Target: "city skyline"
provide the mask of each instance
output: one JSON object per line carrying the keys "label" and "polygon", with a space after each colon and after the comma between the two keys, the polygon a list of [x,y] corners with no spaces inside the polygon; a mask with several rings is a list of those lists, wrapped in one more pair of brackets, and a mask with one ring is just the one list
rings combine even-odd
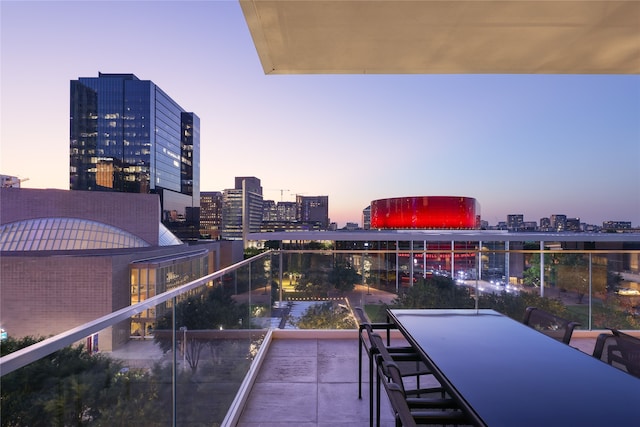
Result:
{"label": "city skyline", "polygon": [[201,118],[201,191],[220,191],[230,187],[235,176],[253,176],[261,178],[265,199],[292,201],[296,195],[329,195],[329,218],[341,227],[347,222],[361,223],[362,210],[374,200],[391,197],[444,195],[473,197],[480,203],[482,219],[494,225],[511,214],[523,214],[526,222],[556,214],[580,217],[582,222],[599,225],[604,221],[631,221],[635,228],[640,224],[640,77],[591,75],[314,75],[265,76],[237,1],[151,2],[78,2],[1,2],[2,65],[2,111],[0,173],[28,178],[23,187],[69,189],[69,81],[102,73],[134,73],[141,79],[154,81],[182,105]]}

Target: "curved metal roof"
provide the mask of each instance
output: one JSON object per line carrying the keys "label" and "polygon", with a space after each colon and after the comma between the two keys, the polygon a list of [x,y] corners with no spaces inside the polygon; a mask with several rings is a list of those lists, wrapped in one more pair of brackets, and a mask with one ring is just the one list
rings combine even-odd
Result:
{"label": "curved metal roof", "polygon": [[[121,229],[99,222],[75,218],[67,218],[55,217],[53,218],[40,218],[24,220],[0,225],[0,251],[29,251],[72,250],[107,249],[150,247],[149,243],[138,237]],[[164,226],[160,225],[160,246],[183,244],[180,240],[167,230]]]}

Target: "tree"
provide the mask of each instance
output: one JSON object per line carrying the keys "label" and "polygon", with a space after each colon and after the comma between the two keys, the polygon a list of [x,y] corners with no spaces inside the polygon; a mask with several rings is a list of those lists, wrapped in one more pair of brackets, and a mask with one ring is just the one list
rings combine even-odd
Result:
{"label": "tree", "polygon": [[350,312],[345,306],[331,302],[316,304],[308,308],[296,323],[296,326],[300,329],[354,329],[358,327],[353,317]]}
{"label": "tree", "polygon": [[[588,258],[581,254],[570,253],[557,256],[558,263],[556,266],[557,282],[561,289],[577,293],[578,304],[582,303],[585,295],[589,294],[589,277],[590,275]],[[605,294],[607,282],[606,271],[606,266],[592,262],[591,269],[591,287],[594,294],[598,293]]]}
{"label": "tree", "polygon": [[[118,406],[118,400],[126,398],[122,381],[116,380],[119,376],[123,378],[129,373],[122,373],[123,364],[102,354],[88,354],[82,345],[61,349],[18,370],[2,376],[1,383],[1,397],[2,426],[20,426],[41,425],[46,421],[47,425],[61,426],[94,424],[100,426],[100,421],[107,412],[114,413],[114,408]],[[38,342],[41,338],[26,337],[18,340],[10,338],[1,343],[1,351],[3,355]],[[127,420],[135,424],[144,422],[144,417],[138,418],[127,412]],[[148,401],[149,396],[144,389],[138,397]]]}
{"label": "tree", "polygon": [[361,283],[362,279],[362,275],[356,272],[349,263],[339,262],[338,261],[328,275],[328,280],[333,286],[337,290],[341,293],[349,292],[354,289],[356,283]]}
{"label": "tree", "polygon": [[[176,330],[185,326],[188,330],[227,329],[236,329],[250,326],[250,321],[246,304],[237,304],[231,297],[231,293],[220,286],[212,288],[207,288],[203,293],[192,296],[178,303],[175,308],[176,315],[175,322]],[[189,338],[187,333],[187,341],[182,345],[186,360],[193,373],[197,370],[199,360],[206,343],[196,338]],[[168,313],[158,320],[154,339],[165,353],[172,350],[173,344],[170,334],[163,334],[162,330],[172,330],[172,313]],[[182,340],[182,334],[178,333],[178,339]]]}
{"label": "tree", "polygon": [[404,293],[395,298],[392,302],[393,308],[472,308],[476,305],[470,294],[469,289],[465,287],[457,286],[452,278],[441,276],[434,276],[425,280],[420,280]]}
{"label": "tree", "polygon": [[316,270],[311,271],[307,271],[306,275],[300,277],[298,284],[296,284],[295,289],[297,291],[308,297],[322,298],[327,296],[330,287],[327,279],[327,275],[322,271]]}

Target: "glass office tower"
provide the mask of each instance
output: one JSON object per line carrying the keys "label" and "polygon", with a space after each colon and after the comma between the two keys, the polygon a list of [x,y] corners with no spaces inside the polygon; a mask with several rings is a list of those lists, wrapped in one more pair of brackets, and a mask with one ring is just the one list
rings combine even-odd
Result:
{"label": "glass office tower", "polygon": [[99,73],[99,77],[83,78],[71,81],[70,92],[70,190],[110,191],[159,194],[161,202],[163,223],[181,238],[197,238],[199,234],[199,161],[200,145],[199,120],[198,116],[183,109],[153,82],[139,79],[134,74],[107,74]]}

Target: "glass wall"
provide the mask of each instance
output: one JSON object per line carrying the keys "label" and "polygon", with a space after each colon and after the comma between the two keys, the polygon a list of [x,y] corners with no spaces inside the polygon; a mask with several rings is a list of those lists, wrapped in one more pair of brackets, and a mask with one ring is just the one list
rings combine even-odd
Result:
{"label": "glass wall", "polygon": [[[462,308],[491,308],[521,321],[527,306],[540,306],[580,322],[582,330],[609,328],[640,330],[640,249],[577,249],[569,245],[520,243],[488,242],[447,243],[443,242],[376,242],[353,249],[291,249],[264,253],[212,274],[206,275],[205,260],[194,252],[175,265],[162,258],[131,264],[131,307],[47,340],[39,349],[1,357],[3,419],[17,420],[13,425],[35,425],[43,418],[65,424],[79,423],[102,425],[216,425],[221,423],[270,328],[323,329],[353,329],[357,327],[350,308],[363,305],[370,315],[384,314],[385,307]],[[96,352],[103,329],[124,322],[131,322],[134,340],[111,352]],[[2,342],[4,355],[8,352],[6,345],[11,341],[12,349],[29,344],[11,338]],[[402,279],[403,265],[408,272],[413,264],[414,279],[405,284]]]}

